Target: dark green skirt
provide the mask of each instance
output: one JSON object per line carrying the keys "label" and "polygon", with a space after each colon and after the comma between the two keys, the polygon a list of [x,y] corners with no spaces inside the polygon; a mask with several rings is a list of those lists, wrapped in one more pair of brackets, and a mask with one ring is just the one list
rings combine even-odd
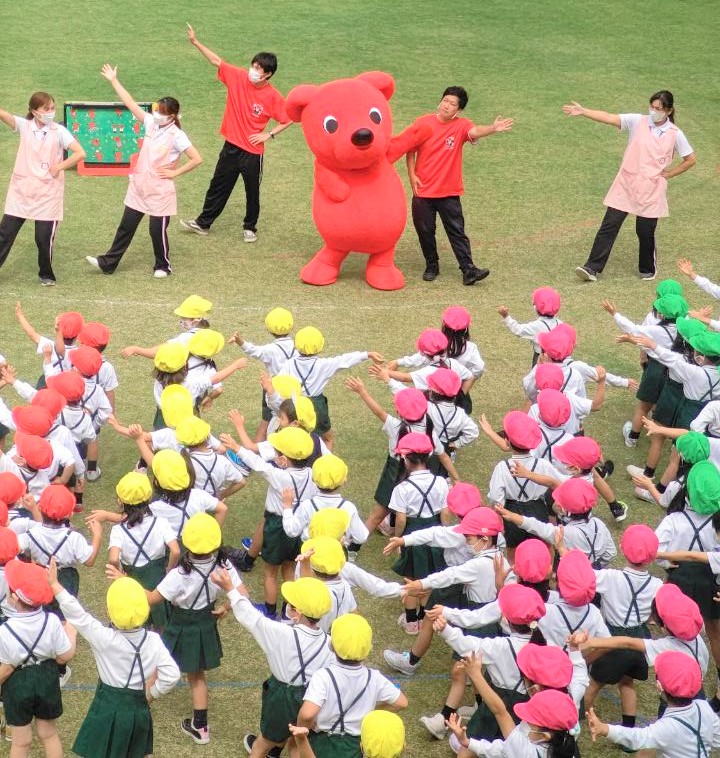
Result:
{"label": "dark green skirt", "polygon": [[676,411],[675,417],[672,424],[673,428],[690,429],[691,423],[704,407],[707,403],[703,401],[689,399],[683,396],[683,398],[679,404]]}
{"label": "dark green skirt", "polygon": [[389,454],[388,455],[375,491],[374,498],[377,503],[387,508],[389,504],[392,492],[397,482],[401,464],[400,460]]}
{"label": "dark green skirt", "polygon": [[[512,512],[523,516],[535,518],[546,523],[548,522],[548,508],[544,499],[541,498],[536,500],[523,501],[507,500],[504,507],[508,510]],[[505,529],[504,534],[507,548],[514,548],[523,542],[535,536],[509,522],[505,522]]]}
{"label": "dark green skirt", "polygon": [[362,752],[360,748],[360,740],[359,736],[345,735],[331,735],[327,733],[321,732],[316,733],[311,731],[309,735],[309,742],[316,756],[320,758],[362,758]]}
{"label": "dark green skirt", "polygon": [[222,647],[215,617],[211,614],[212,606],[197,610],[190,610],[171,606],[168,624],[162,635],[163,642],[183,673],[198,673],[219,667],[222,656]]}
{"label": "dark green skirt", "polygon": [[667,377],[667,371],[665,367],[656,360],[649,358],[643,372],[639,387],[636,394],[636,398],[642,402],[653,404],[657,403]]}
{"label": "dark green skirt", "polygon": [[[422,579],[433,573],[444,570],[447,566],[444,559],[444,552],[442,548],[434,547],[427,545],[401,547],[401,554],[392,567],[393,571],[403,577],[414,579]],[[440,518],[439,514],[426,518],[407,518],[404,534],[409,534],[416,531],[434,526],[440,525]]]}
{"label": "dark green skirt", "polygon": [[662,425],[671,427],[678,407],[683,398],[683,386],[680,382],[667,378],[663,386],[653,411],[653,420]]}
{"label": "dark green skirt", "polygon": [[272,418],[273,414],[272,410],[268,407],[266,393],[262,390],[261,412],[261,416],[263,421],[269,422]]}
{"label": "dark green skirt", "polygon": [[157,407],[153,422],[153,430],[156,431],[167,427],[161,409]]}
{"label": "dark green skirt", "polygon": [[[481,627],[467,628],[460,628],[464,636],[469,636],[479,638],[492,638],[505,635],[498,621],[490,624]],[[463,592],[460,604],[456,607],[471,610],[482,608],[489,603],[476,602],[468,599],[466,594]],[[451,656],[453,660],[461,660],[462,656],[453,651]]]}
{"label": "dark green skirt", "polygon": [[314,407],[316,415],[316,425],[314,430],[316,434],[323,435],[331,429],[331,423],[329,415],[329,411],[328,400],[324,394],[317,395],[319,396],[310,397]]}
{"label": "dark green skirt", "polygon": [[27,726],[35,718],[48,721],[61,717],[63,710],[59,681],[58,664],[53,660],[46,660],[38,664],[16,669],[2,685],[2,696],[7,724],[11,726]]}
{"label": "dark green skirt", "polygon": [[81,726],[72,748],[76,754],[88,758],[143,758],[153,752],[153,726],[151,713],[144,690],[133,690],[113,687],[99,682],[89,710]]}
{"label": "dark green skirt", "polygon": [[[608,651],[590,665],[590,675],[596,681],[602,684],[617,684],[624,676],[639,681],[646,681],[648,677],[648,666],[646,656],[639,651],[618,649]],[[617,627],[607,624],[612,636],[626,636],[639,639],[650,639],[651,635],[648,626],[644,624],[632,627]]]}
{"label": "dark green skirt", "polygon": [[284,531],[281,516],[265,511],[264,515],[263,540],[260,556],[265,563],[278,566],[285,562],[294,561],[300,551],[302,540],[298,537],[291,538]]}
{"label": "dark green skirt", "polygon": [[[145,589],[150,591],[155,590],[157,586],[166,574],[166,559],[164,556],[153,560],[143,566],[129,566],[123,565],[123,569],[127,575],[136,580]],[[149,620],[156,629],[164,629],[168,621],[168,603],[164,600],[150,606],[150,616]]]}
{"label": "dark green skirt", "polygon": [[[58,570],[58,581],[73,597],[77,597],[79,593],[79,586],[80,582],[78,570],[73,567],[63,567]],[[46,605],[46,610],[55,614],[63,621],[65,618],[59,607],[57,600],[53,599],[52,602]]]}
{"label": "dark green skirt", "polygon": [[260,731],[263,737],[275,743],[282,743],[290,737],[288,723],[296,723],[298,713],[302,704],[306,687],[290,685],[279,681],[271,674],[268,679],[263,682],[260,724]]}
{"label": "dark green skirt", "polygon": [[[480,702],[477,709],[467,724],[467,734],[469,738],[492,740],[503,738],[494,715],[484,702]],[[501,688],[491,685],[493,690],[498,694],[507,708],[508,712],[517,725],[521,719],[514,713],[514,705],[529,701],[528,694]]]}
{"label": "dark green skirt", "polygon": [[441,605],[452,608],[462,608],[466,600],[466,596],[464,592],[464,584],[452,584],[448,587],[433,589],[424,608],[428,611],[436,605]]}
{"label": "dark green skirt", "polygon": [[678,586],[685,594],[696,602],[704,621],[720,619],[720,604],[714,601],[714,594],[718,590],[712,570],[708,564],[692,562],[679,562],[678,567],[667,571],[667,582]]}

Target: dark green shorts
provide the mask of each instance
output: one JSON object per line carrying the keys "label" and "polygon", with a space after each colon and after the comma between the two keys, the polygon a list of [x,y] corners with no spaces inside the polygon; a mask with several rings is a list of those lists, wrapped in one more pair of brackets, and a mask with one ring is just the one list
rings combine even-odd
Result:
{"label": "dark green shorts", "polygon": [[636,397],[639,401],[653,404],[657,403],[667,377],[667,371],[665,367],[654,359],[650,358],[644,369]]}
{"label": "dark green shorts", "polygon": [[53,660],[45,660],[39,664],[17,669],[2,685],[2,694],[6,721],[9,726],[27,726],[36,718],[49,721],[61,717],[63,710],[59,683],[58,664]]}
{"label": "dark green shorts", "polygon": [[331,735],[323,732],[315,733],[310,731],[309,741],[316,755],[320,758],[362,758],[362,752],[360,748],[360,738],[352,735]]}
{"label": "dark green shorts", "polygon": [[262,699],[260,725],[260,731],[263,737],[275,743],[282,743],[290,737],[288,723],[296,723],[298,713],[303,702],[304,693],[306,688],[302,686],[294,686],[281,682],[272,675],[262,684]]}
{"label": "dark green shorts", "polygon": [[310,397],[314,407],[316,415],[316,425],[314,431],[321,436],[331,429],[331,421],[329,415],[329,410],[328,401],[325,395],[321,393],[321,395]]}
{"label": "dark green shorts", "polygon": [[280,566],[283,562],[294,561],[300,551],[301,541],[299,537],[290,538],[285,532],[282,523],[282,517],[266,511],[264,515],[263,538],[262,549],[260,555],[263,561],[271,565]]}

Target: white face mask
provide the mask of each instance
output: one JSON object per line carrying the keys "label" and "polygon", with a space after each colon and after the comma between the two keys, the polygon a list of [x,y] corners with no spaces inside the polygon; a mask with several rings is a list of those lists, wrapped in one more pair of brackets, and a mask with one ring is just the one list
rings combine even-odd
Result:
{"label": "white face mask", "polygon": [[260,82],[263,78],[264,74],[260,71],[252,67],[248,71],[248,77],[251,83],[256,84]]}
{"label": "white face mask", "polygon": [[35,112],[35,116],[38,120],[44,124],[49,124],[53,122],[55,118],[56,113],[54,110],[45,113],[41,113]]}
{"label": "white face mask", "polygon": [[164,114],[162,114],[158,111],[153,111],[153,117],[155,122],[158,126],[162,126],[166,125],[170,123],[171,117]]}
{"label": "white face mask", "polygon": [[651,108],[649,111],[649,115],[652,121],[656,124],[663,122],[667,118],[667,114],[664,112],[658,112]]}

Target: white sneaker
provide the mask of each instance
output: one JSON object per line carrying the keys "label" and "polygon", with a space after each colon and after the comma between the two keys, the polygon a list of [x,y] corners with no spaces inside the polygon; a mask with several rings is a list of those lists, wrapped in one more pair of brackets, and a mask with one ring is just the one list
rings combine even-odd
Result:
{"label": "white sneaker", "polygon": [[644,474],[644,467],[633,465],[629,465],[625,468],[627,472],[630,477],[643,476]]}
{"label": "white sneaker", "polygon": [[169,276],[170,272],[165,270],[159,269],[160,270],[155,270],[153,274],[154,278],[159,279],[167,278]]}
{"label": "white sneaker", "polygon": [[86,480],[89,482],[95,482],[101,477],[102,471],[99,467],[94,470],[86,470]]}
{"label": "white sneaker", "polygon": [[70,666],[66,665],[66,669],[64,674],[59,677],[59,685],[61,689],[64,688],[70,679],[72,674],[72,670]]}
{"label": "white sneaker", "polygon": [[243,239],[245,243],[253,243],[257,241],[257,234],[251,230],[245,229],[243,232]]}
{"label": "white sneaker", "polygon": [[635,487],[634,490],[635,497],[641,500],[651,503],[655,504],[656,502],[648,490],[640,487]]}
{"label": "white sneaker", "polygon": [[188,231],[192,232],[201,236],[207,236],[210,230],[200,227],[195,220],[180,220],[179,222],[182,228]]}
{"label": "white sneaker", "polygon": [[636,447],[637,443],[637,438],[631,438],[630,434],[632,430],[632,421],[626,421],[623,426],[622,431],[625,445],[630,448]]}
{"label": "white sneaker", "polygon": [[88,263],[95,268],[99,270],[101,270],[100,265],[97,258],[92,256],[86,256],[85,259],[87,263]]}
{"label": "white sneaker", "polygon": [[358,555],[358,551],[352,551],[348,550],[347,559],[350,563],[356,563]]}
{"label": "white sneaker", "polygon": [[419,629],[420,625],[418,621],[410,622],[407,621],[405,611],[399,615],[397,623],[399,627],[403,628],[406,633],[413,636],[419,634]]}
{"label": "white sneaker", "polygon": [[462,706],[458,708],[457,713],[458,717],[463,718],[470,719],[474,714],[477,709],[477,704],[470,706]]}
{"label": "white sneaker", "polygon": [[584,266],[579,266],[575,268],[575,272],[579,279],[583,281],[590,282],[597,282],[597,274]]}
{"label": "white sneaker", "polygon": [[452,733],[449,738],[448,743],[450,747],[455,754],[459,754],[462,747],[454,733]]}
{"label": "white sneaker", "polygon": [[404,651],[400,653],[390,650],[384,650],[383,655],[385,662],[390,666],[399,672],[407,676],[411,676],[415,674],[420,664],[420,663],[414,665],[410,664],[409,659],[410,654],[409,651]]}
{"label": "white sneaker", "polygon": [[644,281],[651,281],[655,280],[656,276],[655,272],[651,273],[647,273],[641,272],[639,274],[641,280]]}
{"label": "white sneaker", "polygon": [[390,518],[388,515],[377,527],[377,529],[382,535],[390,537],[390,536],[394,536],[394,529],[390,525]]}
{"label": "white sneaker", "polygon": [[445,720],[442,713],[437,713],[432,716],[424,716],[419,719],[420,723],[426,728],[435,739],[442,740],[447,736],[448,728],[445,723]]}

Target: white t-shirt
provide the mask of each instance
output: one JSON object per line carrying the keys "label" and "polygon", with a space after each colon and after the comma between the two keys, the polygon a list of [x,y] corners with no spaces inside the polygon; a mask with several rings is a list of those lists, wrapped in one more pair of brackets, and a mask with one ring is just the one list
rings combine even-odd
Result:
{"label": "white t-shirt", "polygon": [[9,664],[16,667],[23,665],[29,657],[29,653],[10,631],[10,629],[33,650],[34,658],[39,661],[46,660],[53,660],[58,656],[68,652],[72,645],[59,619],[55,614],[47,613],[42,609],[25,613],[15,613],[0,629],[0,662]]}
{"label": "white t-shirt", "polygon": [[[193,145],[184,131],[180,129],[176,134],[167,157],[167,163],[171,164],[175,162],[183,152]],[[143,118],[143,123],[146,135],[155,122],[152,114],[148,114]],[[164,131],[161,127],[156,134],[155,139],[162,138]]]}
{"label": "white t-shirt", "polygon": [[129,528],[126,524],[116,524],[111,528],[109,540],[109,548],[120,548],[120,560],[122,564],[141,567],[147,565],[151,561],[165,556],[166,546],[177,539],[177,534],[165,518],[154,516],[146,516],[143,521]]}
{"label": "white t-shirt", "polygon": [[197,489],[191,489],[186,500],[171,504],[162,500],[155,500],[149,506],[154,515],[162,517],[168,521],[171,527],[179,537],[187,520],[197,513],[207,512],[211,514],[215,512],[219,500],[205,491]]}
{"label": "white t-shirt", "polygon": [[77,139],[63,125],[56,122],[52,124],[39,127],[34,118],[29,120],[23,117],[15,115],[15,131],[19,134],[29,129],[33,133],[36,140],[41,141],[46,138],[51,126],[57,127],[59,140],[63,150],[67,150],[68,148]]}

